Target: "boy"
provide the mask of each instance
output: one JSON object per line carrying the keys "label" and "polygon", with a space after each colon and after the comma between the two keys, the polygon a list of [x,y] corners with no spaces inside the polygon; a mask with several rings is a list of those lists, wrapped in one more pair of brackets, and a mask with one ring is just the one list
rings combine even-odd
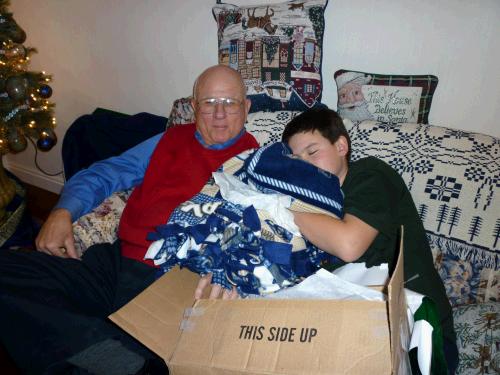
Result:
{"label": "boy", "polygon": [[444,351],[449,373],[453,374],[458,362],[458,356],[451,309],[442,281],[433,265],[433,259],[423,226],[411,196],[402,178],[388,165],[382,161],[373,157],[364,158],[350,163],[350,140],[341,118],[335,111],[325,108],[315,108],[306,111],[296,117],[286,126],[281,139],[289,145],[294,155],[312,164],[337,176],[344,194],[344,217],[339,220],[320,214],[300,212],[294,212],[294,220],[304,236],[319,248],[339,258],[344,262],[366,262],[367,268],[382,263],[394,264],[396,255],[398,230],[403,224],[405,238],[410,239],[404,242],[404,257],[405,287],[431,298],[436,303],[444,338]]}

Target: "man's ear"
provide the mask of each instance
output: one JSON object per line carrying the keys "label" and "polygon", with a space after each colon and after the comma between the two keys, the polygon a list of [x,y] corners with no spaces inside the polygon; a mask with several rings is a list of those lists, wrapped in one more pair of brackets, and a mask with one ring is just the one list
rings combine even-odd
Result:
{"label": "man's ear", "polygon": [[338,151],[341,156],[345,156],[347,155],[349,151],[349,147],[348,142],[345,136],[340,136],[336,142],[335,143],[336,146]]}
{"label": "man's ear", "polygon": [[247,98],[245,100],[245,107],[246,115],[248,114],[251,106],[251,100]]}

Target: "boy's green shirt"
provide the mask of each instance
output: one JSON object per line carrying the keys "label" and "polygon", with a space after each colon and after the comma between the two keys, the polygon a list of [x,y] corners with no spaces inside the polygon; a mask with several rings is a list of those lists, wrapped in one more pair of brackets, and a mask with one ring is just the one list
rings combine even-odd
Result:
{"label": "boy's green shirt", "polygon": [[399,226],[404,225],[404,259],[405,287],[409,289],[429,297],[436,303],[443,330],[443,335],[455,343],[455,337],[451,307],[443,283],[433,264],[433,259],[424,228],[409,191],[400,175],[386,163],[374,157],[368,157],[350,163],[347,175],[342,185],[342,189],[345,195],[344,202],[344,211],[355,216],[379,231],[379,233],[372,244],[357,262],[366,262],[367,267],[387,263],[392,270],[397,259],[398,243]]}

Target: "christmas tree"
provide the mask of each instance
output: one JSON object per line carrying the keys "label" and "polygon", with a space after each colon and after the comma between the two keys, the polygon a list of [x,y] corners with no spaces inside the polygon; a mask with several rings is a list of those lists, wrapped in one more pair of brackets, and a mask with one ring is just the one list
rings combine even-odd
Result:
{"label": "christmas tree", "polygon": [[37,51],[33,48],[24,46],[26,34],[13,18],[12,14],[8,10],[10,0],[0,0],[0,141],[0,222],[6,218],[5,208],[16,193],[14,183],[7,176],[3,167],[2,158],[6,153],[17,153],[26,149],[28,140],[35,144],[38,149],[44,151],[50,150],[56,142],[56,137],[54,132],[55,120],[53,113],[54,104],[48,100],[52,94],[52,89],[48,84],[52,77],[42,72],[35,72],[27,70],[31,55]]}

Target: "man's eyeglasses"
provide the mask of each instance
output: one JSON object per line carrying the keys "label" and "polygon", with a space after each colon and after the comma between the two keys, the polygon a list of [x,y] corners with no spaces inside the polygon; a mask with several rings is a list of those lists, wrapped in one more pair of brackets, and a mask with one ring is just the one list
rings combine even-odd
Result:
{"label": "man's eyeglasses", "polygon": [[226,114],[235,114],[239,112],[242,104],[242,101],[236,99],[228,98],[208,98],[197,101],[200,112],[204,114],[213,114],[215,111],[218,104],[221,104]]}

